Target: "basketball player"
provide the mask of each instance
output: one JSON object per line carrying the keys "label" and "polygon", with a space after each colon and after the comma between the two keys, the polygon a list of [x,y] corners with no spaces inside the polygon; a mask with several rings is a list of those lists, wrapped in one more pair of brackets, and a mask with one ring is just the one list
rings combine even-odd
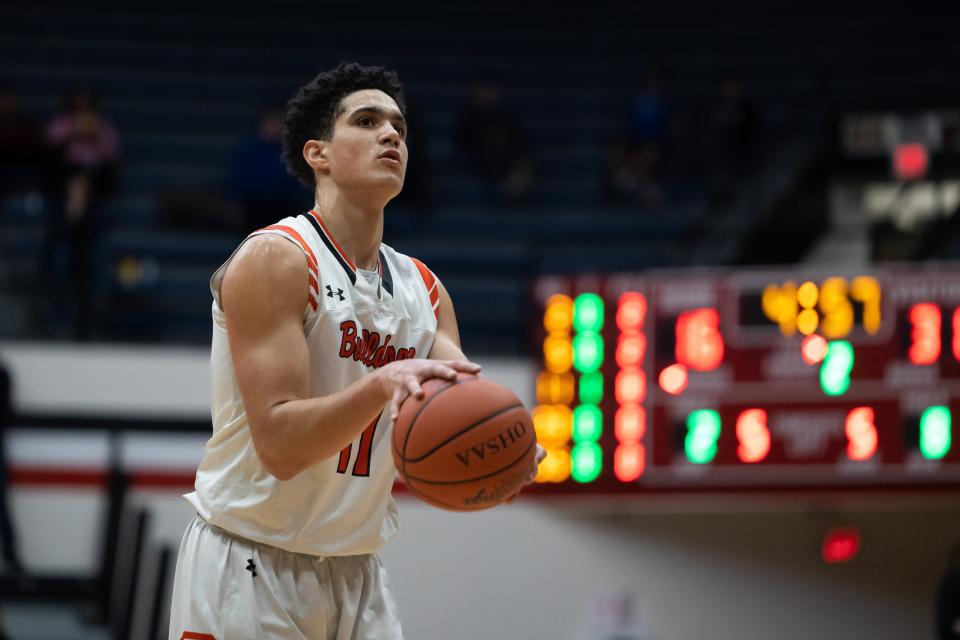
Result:
{"label": "basketball player", "polygon": [[421,383],[430,378],[454,379],[458,372],[476,373],[481,369],[462,355],[453,305],[442,284],[425,265],[381,243],[384,207],[401,189],[408,157],[402,88],[395,73],[381,68],[342,63],[301,88],[287,106],[283,152],[289,169],[316,192],[314,209],[254,232],[213,276],[212,415],[214,432],[197,473],[195,491],[185,497],[199,514],[184,534],[177,565],[171,614],[170,639],[399,639],[403,635],[377,551],[397,533],[398,519],[391,493],[395,472],[389,446],[389,431],[402,402],[410,395],[422,397]]}

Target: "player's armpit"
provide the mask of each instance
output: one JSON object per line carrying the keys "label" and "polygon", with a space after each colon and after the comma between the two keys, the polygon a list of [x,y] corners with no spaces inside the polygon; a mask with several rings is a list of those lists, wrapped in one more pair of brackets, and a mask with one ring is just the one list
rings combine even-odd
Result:
{"label": "player's armpit", "polygon": [[438,327],[434,342],[428,357],[437,360],[467,360],[462,350],[454,307],[451,298],[442,283],[438,281],[439,296],[438,319]]}

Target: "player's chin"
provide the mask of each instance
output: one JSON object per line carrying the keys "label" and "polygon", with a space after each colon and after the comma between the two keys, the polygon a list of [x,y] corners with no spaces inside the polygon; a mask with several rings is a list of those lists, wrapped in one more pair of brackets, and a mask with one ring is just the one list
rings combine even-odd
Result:
{"label": "player's chin", "polygon": [[382,190],[389,200],[397,196],[402,190],[404,179],[402,174],[398,176],[382,176],[377,181],[377,186]]}

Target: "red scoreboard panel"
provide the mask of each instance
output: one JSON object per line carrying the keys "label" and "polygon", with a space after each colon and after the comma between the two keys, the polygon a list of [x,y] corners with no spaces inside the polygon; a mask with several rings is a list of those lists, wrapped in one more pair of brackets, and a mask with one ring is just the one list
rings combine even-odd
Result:
{"label": "red scoreboard panel", "polygon": [[537,479],[544,491],[583,493],[777,489],[790,490],[872,488],[960,489],[960,448],[954,441],[953,415],[960,416],[960,269],[941,267],[860,271],[720,271],[541,277],[533,295],[541,315],[534,337],[543,357],[533,414],[539,440],[549,451]]}

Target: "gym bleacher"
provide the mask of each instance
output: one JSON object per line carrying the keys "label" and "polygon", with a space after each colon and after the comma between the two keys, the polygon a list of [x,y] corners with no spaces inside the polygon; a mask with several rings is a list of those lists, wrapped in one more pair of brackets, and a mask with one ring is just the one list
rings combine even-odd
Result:
{"label": "gym bleacher", "polygon": [[[100,89],[106,111],[121,133],[123,152],[118,191],[101,213],[105,223],[96,251],[94,286],[95,340],[204,343],[209,335],[208,277],[243,236],[236,231],[166,229],[159,206],[165,196],[188,193],[222,194],[230,156],[238,141],[253,128],[258,107],[279,104],[320,69],[346,58],[391,66],[399,70],[429,145],[420,149],[413,131],[411,154],[425,154],[434,206],[429,213],[398,205],[387,210],[386,242],[430,265],[446,283],[456,306],[468,351],[522,353],[532,276],[546,272],[639,270],[694,264],[730,264],[741,258],[744,237],[769,222],[814,163],[823,161],[830,111],[860,104],[893,104],[956,93],[950,82],[960,65],[955,39],[942,13],[901,14],[894,5],[873,7],[869,16],[852,6],[822,11],[771,9],[757,2],[602,4],[589,8],[543,3],[452,7],[428,2],[405,6],[375,5],[369,12],[294,3],[240,9],[227,5],[136,8],[112,1],[76,5],[8,3],[0,10],[0,76],[19,96],[24,110],[40,122],[51,118],[67,88],[84,81]],[[693,107],[709,98],[720,73],[736,73],[761,110],[761,144],[756,168],[725,203],[712,202],[695,181],[674,185],[662,207],[608,207],[601,198],[602,164],[607,145],[622,127],[624,107],[644,74],[653,67],[668,76],[674,102]],[[473,81],[495,77],[528,136],[540,176],[531,206],[513,209],[491,203],[453,144],[452,128]],[[3,202],[0,271],[4,316],[0,329],[8,337],[63,338],[70,334],[52,309],[36,296],[44,210],[35,198],[14,198]]]}

